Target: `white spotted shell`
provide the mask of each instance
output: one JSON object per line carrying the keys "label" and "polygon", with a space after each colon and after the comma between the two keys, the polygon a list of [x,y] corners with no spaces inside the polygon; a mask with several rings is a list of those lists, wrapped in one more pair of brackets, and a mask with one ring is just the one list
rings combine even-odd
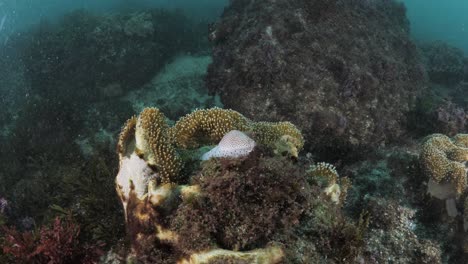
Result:
{"label": "white spotted shell", "polygon": [[255,145],[255,141],[242,132],[237,130],[233,130],[224,135],[218,145],[203,155],[201,159],[203,160],[207,160],[213,157],[218,158],[222,157],[225,158],[236,158],[246,156],[254,149]]}

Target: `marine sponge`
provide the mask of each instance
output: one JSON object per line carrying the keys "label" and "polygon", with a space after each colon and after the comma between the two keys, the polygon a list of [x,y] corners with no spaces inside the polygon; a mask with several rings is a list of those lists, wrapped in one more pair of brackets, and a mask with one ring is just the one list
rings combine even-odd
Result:
{"label": "marine sponge", "polygon": [[183,148],[194,148],[204,144],[215,144],[219,142],[225,134],[232,130],[246,131],[249,127],[249,120],[239,113],[233,110],[223,109],[215,107],[210,109],[197,110],[181,118],[171,129],[171,134],[176,145],[177,146]]}
{"label": "marine sponge", "polygon": [[464,163],[468,161],[468,150],[465,146],[467,135],[456,135],[453,140],[446,136],[441,134],[434,134],[429,136],[423,144],[420,155],[420,161],[423,172],[430,178],[429,187],[429,192],[434,196],[440,199],[445,199],[458,196],[464,192],[467,186],[467,171],[466,166]]}
{"label": "marine sponge", "polygon": [[169,127],[165,120],[165,116],[156,108],[146,108],[141,113],[138,118],[136,125],[135,138],[137,151],[142,155],[149,165],[155,167],[159,176],[160,176],[163,183],[174,182],[179,173],[182,168],[182,162],[170,141],[169,132]]}
{"label": "marine sponge", "polygon": [[253,150],[255,146],[255,141],[242,132],[237,130],[234,130],[229,132],[223,137],[218,145],[202,156],[202,160],[207,160],[213,157],[226,157],[235,158],[245,156],[249,154]]}

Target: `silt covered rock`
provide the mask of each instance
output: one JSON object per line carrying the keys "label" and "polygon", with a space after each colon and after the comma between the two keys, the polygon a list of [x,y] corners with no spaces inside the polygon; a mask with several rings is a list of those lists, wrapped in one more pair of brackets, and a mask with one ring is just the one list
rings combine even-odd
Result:
{"label": "silt covered rock", "polygon": [[409,37],[409,25],[403,5],[392,1],[344,1],[300,0],[258,1],[234,0],[225,11],[221,19],[213,28],[210,37],[214,43],[213,62],[208,71],[207,86],[213,92],[219,93],[225,106],[243,112],[246,116],[255,120],[288,120],[299,125],[305,136],[307,148],[314,148],[315,152],[322,150],[351,150],[389,141],[399,136],[403,129],[401,125],[416,96],[425,86],[425,76],[414,45]]}

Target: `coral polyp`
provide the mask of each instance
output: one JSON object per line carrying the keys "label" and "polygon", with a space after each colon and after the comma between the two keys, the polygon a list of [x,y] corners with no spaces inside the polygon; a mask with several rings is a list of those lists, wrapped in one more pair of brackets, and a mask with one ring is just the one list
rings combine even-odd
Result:
{"label": "coral polyp", "polygon": [[182,163],[174,147],[171,143],[169,131],[169,127],[166,122],[165,116],[157,108],[147,108],[142,111],[137,120],[135,132],[135,142],[136,152],[142,156],[150,166],[153,166],[157,168],[157,172],[164,183],[173,182],[175,177],[177,177],[182,167]]}
{"label": "coral polyp", "polygon": [[[453,139],[441,134],[434,134],[427,138],[422,147],[420,160],[422,168],[433,184],[432,187],[443,185],[447,187],[447,193],[441,194],[440,192],[437,196],[441,197],[444,195],[456,197],[460,196],[465,190],[467,186],[467,169],[464,163],[468,162],[468,149],[465,144],[466,135],[457,135]],[[428,192],[432,193],[435,188],[429,188]]]}
{"label": "coral polyp", "polygon": [[[121,162],[124,158],[130,156],[134,152],[146,161],[148,165],[156,169],[158,181],[166,183],[176,182],[183,167],[183,163],[177,151],[196,148],[201,146],[217,144],[223,137],[227,136],[220,146],[214,149],[210,156],[224,156],[218,150],[223,148],[225,144],[230,144],[230,150],[247,148],[243,151],[247,153],[253,150],[256,142],[267,147],[274,149],[278,144],[285,143],[290,147],[290,151],[296,154],[302,149],[304,142],[301,132],[292,124],[288,122],[252,122],[239,113],[233,110],[217,108],[197,110],[183,117],[171,127],[168,124],[165,116],[158,108],[145,108],[138,117],[133,117],[126,122],[120,134],[117,151]],[[252,135],[253,139],[245,135],[242,131]]]}
{"label": "coral polyp", "polygon": [[246,131],[249,126],[249,120],[239,113],[232,110],[217,108],[213,108],[211,109],[205,109],[197,110],[181,118],[174,126],[171,130],[174,141],[177,146],[183,148],[193,148],[205,144],[209,145],[218,143],[227,132],[234,130]]}

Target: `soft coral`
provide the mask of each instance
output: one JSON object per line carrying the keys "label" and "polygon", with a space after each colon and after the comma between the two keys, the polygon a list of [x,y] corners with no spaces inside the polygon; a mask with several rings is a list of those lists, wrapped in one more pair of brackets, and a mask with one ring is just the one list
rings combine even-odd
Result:
{"label": "soft coral", "polygon": [[46,260],[42,261],[39,256],[34,256],[34,252],[36,248],[37,241],[37,237],[31,232],[24,232],[22,233],[13,228],[4,227],[4,239],[2,247],[4,253],[11,256],[19,263],[40,263]]}
{"label": "soft coral", "polygon": [[87,264],[96,263],[99,256],[102,255],[102,243],[98,243],[92,246],[81,243],[79,239],[80,229],[79,225],[74,222],[70,219],[63,221],[57,217],[54,222],[52,227],[42,227],[36,236],[33,232],[19,232],[13,228],[5,228],[5,240],[3,246],[4,253],[13,256],[17,263],[35,263],[40,264],[45,263],[49,264],[76,263],[83,263]]}

